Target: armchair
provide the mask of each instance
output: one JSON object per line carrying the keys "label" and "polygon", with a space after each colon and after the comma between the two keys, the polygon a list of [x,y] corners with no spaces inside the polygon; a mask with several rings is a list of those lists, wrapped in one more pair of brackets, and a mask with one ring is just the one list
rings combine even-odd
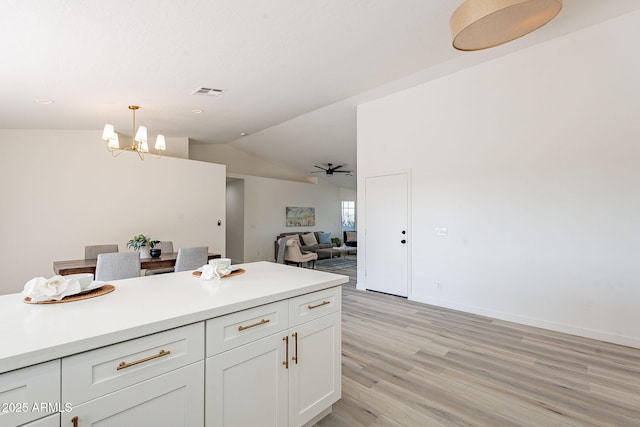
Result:
{"label": "armchair", "polygon": [[295,263],[299,267],[301,267],[302,263],[312,262],[312,268],[315,268],[315,262],[318,258],[317,254],[312,252],[304,253],[301,250],[299,241],[296,239],[286,239],[286,247],[285,251],[284,258],[285,263]]}

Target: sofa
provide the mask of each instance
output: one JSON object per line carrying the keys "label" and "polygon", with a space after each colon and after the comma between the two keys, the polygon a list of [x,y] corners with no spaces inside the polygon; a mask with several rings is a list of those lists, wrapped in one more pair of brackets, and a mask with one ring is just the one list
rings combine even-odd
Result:
{"label": "sofa", "polygon": [[[276,238],[274,244],[274,258],[277,262],[278,244],[278,240],[283,237],[297,235],[300,242],[300,249],[303,251],[307,251],[317,253],[319,259],[330,258],[330,252],[317,252],[318,249],[330,248],[334,246],[332,242],[326,243],[320,243],[320,234],[328,234],[321,231],[298,231],[296,232],[288,232],[280,233]],[[308,242],[308,237],[306,242],[303,236],[311,234],[313,234],[315,240],[315,244],[312,242]],[[311,243],[313,244],[306,244]]]}

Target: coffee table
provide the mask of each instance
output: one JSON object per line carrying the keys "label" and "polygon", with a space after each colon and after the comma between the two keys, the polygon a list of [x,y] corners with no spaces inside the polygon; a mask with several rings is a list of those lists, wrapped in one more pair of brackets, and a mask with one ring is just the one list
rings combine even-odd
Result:
{"label": "coffee table", "polygon": [[346,254],[353,253],[357,253],[357,247],[344,246],[342,247],[335,247],[319,249],[315,252],[329,252],[330,254],[330,262],[332,266],[333,264],[333,253],[340,253],[342,258]]}

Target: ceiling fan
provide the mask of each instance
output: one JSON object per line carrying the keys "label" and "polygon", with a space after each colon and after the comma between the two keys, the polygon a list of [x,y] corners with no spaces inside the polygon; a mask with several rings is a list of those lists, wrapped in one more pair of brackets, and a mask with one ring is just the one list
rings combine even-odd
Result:
{"label": "ceiling fan", "polygon": [[322,170],[320,171],[313,171],[310,173],[322,173],[322,171],[324,171],[326,175],[334,175],[334,173],[343,173],[349,175],[353,174],[351,173],[353,172],[346,170],[340,170],[346,165],[339,165],[333,166],[333,164],[331,163],[326,163],[326,168],[320,166],[314,165],[317,168]]}

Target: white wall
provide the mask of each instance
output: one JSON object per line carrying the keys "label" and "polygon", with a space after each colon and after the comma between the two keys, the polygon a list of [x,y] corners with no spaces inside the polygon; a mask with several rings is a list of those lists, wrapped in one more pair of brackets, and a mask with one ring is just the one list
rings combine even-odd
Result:
{"label": "white wall", "polygon": [[[204,245],[214,252],[224,254],[225,246],[224,222],[225,218],[225,167],[221,165],[167,157],[157,160],[151,157],[141,162],[135,153],[124,153],[113,159],[100,139],[101,131],[0,130],[0,141],[4,149],[0,162],[1,191],[0,230],[2,241],[0,248],[0,269],[3,279],[0,283],[0,294],[20,291],[26,281],[36,276],[53,276],[52,262],[58,260],[80,259],[84,257],[84,245],[117,243],[122,251],[127,251],[126,242],[136,234],[143,233],[160,240],[173,240],[175,248]],[[217,219],[223,220],[223,226],[217,227]]]}
{"label": "white wall", "polygon": [[[310,184],[274,179],[251,176],[237,176],[233,177],[244,179],[245,204],[244,231],[244,262],[250,262],[263,260],[274,261],[274,242],[277,235],[283,232],[304,231],[321,231],[330,232],[336,236],[340,235],[340,188],[329,183]],[[312,227],[285,227],[285,210],[287,206],[314,207],[316,215],[316,225]]]}
{"label": "white wall", "polygon": [[[640,36],[639,11],[358,107],[358,205],[365,207],[365,177],[391,171],[411,170],[411,299],[609,341],[640,347],[640,323],[637,318],[640,295],[640,121],[637,114],[640,96],[640,56],[635,54]],[[364,262],[359,263],[359,288],[365,288]],[[436,236],[435,227],[448,227],[449,237]],[[365,224],[366,212],[360,210],[359,225]],[[361,231],[359,247],[366,243]]]}
{"label": "white wall", "polygon": [[261,158],[247,153],[235,147],[228,144],[221,144],[199,143],[191,142],[190,146],[189,153],[191,159],[218,163],[226,165],[228,174],[241,174],[302,182],[312,182],[313,178],[309,178],[308,174],[297,171],[281,164],[272,163]]}

